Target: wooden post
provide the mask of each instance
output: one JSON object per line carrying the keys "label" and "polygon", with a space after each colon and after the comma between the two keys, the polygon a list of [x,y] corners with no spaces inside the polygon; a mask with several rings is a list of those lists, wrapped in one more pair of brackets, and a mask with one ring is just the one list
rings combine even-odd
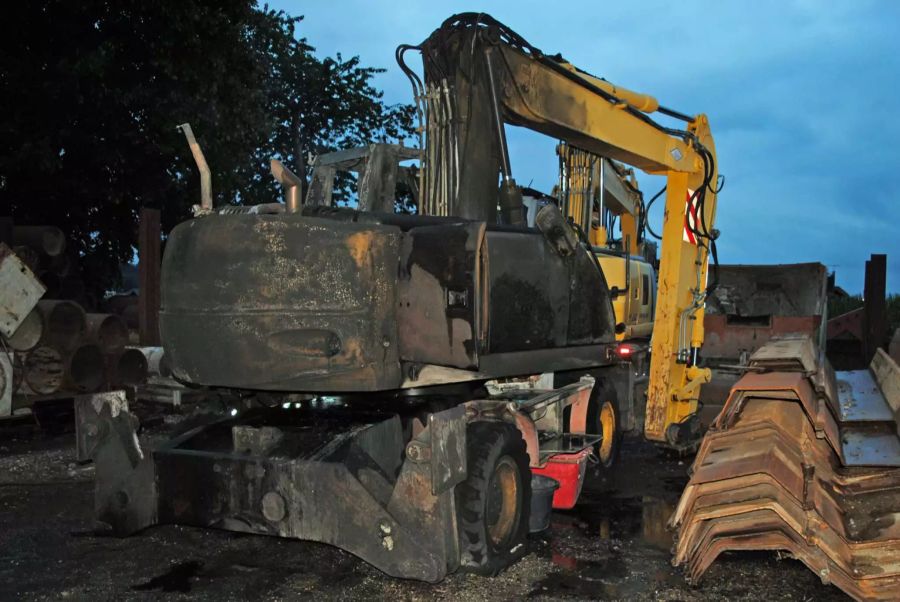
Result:
{"label": "wooden post", "polygon": [[887,332],[886,291],[886,254],[872,254],[866,265],[864,292],[864,355],[865,365],[869,364],[877,349],[885,345]]}
{"label": "wooden post", "polygon": [[139,234],[139,284],[140,290],[138,307],[139,321],[139,338],[141,346],[160,346],[159,326],[160,292],[160,254],[161,238],[160,211],[155,209],[142,208],[140,213]]}

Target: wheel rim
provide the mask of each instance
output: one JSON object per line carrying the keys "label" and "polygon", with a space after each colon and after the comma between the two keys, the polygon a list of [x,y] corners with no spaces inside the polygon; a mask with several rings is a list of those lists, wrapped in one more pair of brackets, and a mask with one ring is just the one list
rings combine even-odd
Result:
{"label": "wheel rim", "polygon": [[519,510],[517,501],[519,488],[518,469],[512,458],[504,455],[497,463],[491,477],[487,492],[486,509],[485,517],[488,534],[492,544],[496,547],[503,545],[509,538],[513,532]]}
{"label": "wheel rim", "polygon": [[600,426],[602,437],[599,452],[600,459],[602,463],[607,464],[612,456],[614,440],[616,429],[616,419],[614,407],[610,401],[606,401],[601,405],[600,416]]}

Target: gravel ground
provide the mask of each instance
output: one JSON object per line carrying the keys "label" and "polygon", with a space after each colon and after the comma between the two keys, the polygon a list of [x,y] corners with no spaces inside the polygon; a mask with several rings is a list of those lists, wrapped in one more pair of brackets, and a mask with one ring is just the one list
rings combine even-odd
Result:
{"label": "gravel ground", "polygon": [[[322,544],[177,526],[160,526],[125,539],[96,535],[93,517],[93,467],[75,463],[73,435],[52,435],[21,422],[0,429],[0,600],[47,600],[184,598],[210,600],[368,600],[372,599],[429,600],[615,599],[620,600],[844,600],[841,591],[823,584],[799,562],[769,553],[728,554],[717,561],[698,586],[690,586],[670,563],[671,535],[664,526],[687,480],[688,462],[637,439],[625,441],[618,467],[611,475],[590,472],[578,507],[570,512],[554,512],[550,529],[531,541],[531,554],[493,579],[456,573],[437,585],[392,579],[349,554]],[[156,437],[177,420],[157,418]]]}

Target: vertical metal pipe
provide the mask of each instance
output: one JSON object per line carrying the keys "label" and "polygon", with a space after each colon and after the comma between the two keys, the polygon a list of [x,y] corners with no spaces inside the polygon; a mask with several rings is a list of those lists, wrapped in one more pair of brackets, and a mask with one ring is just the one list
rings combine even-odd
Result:
{"label": "vertical metal pipe", "polygon": [[493,50],[489,48],[485,52],[485,62],[487,70],[492,106],[497,134],[501,152],[501,167],[503,174],[504,182],[512,179],[510,163],[504,126],[501,114],[495,79],[491,61],[491,57]]}
{"label": "vertical metal pipe", "polygon": [[182,131],[187,140],[194,159],[200,173],[201,183],[201,209],[205,211],[212,211],[213,207],[211,188],[211,174],[203,153],[193,133],[189,123],[184,123],[176,127]]}
{"label": "vertical metal pipe", "polygon": [[287,213],[297,213],[301,210],[302,200],[301,198],[302,182],[301,178],[295,174],[280,161],[274,158],[270,160],[270,170],[273,176],[284,189],[285,209]]}
{"label": "vertical metal pipe", "polygon": [[605,186],[605,167],[604,162],[608,160],[600,156],[599,161],[599,187],[600,191],[599,198],[599,206],[598,217],[602,225],[604,216],[604,210],[605,202],[604,204]]}

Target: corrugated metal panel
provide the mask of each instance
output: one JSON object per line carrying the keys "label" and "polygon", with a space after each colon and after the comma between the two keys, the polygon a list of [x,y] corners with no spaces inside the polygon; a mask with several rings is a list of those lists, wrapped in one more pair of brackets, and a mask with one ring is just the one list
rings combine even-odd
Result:
{"label": "corrugated metal panel", "polygon": [[[722,552],[732,550],[778,550],[790,553],[819,575],[823,582],[832,583],[857,600],[900,600],[900,467],[900,440],[894,420],[899,370],[882,352],[865,375],[832,372],[811,346],[800,341],[774,342],[755,353],[758,368],[772,367],[777,371],[748,374],[735,384],[722,411],[702,443],[692,469],[692,475],[669,525],[678,530],[675,564],[684,566],[689,579],[696,582]],[[850,396],[865,407],[842,407]]]}

